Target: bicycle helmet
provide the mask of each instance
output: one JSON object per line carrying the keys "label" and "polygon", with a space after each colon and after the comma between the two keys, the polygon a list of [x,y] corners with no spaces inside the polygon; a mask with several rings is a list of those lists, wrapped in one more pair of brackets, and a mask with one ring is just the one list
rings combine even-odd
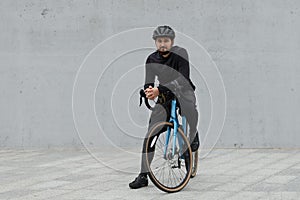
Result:
{"label": "bicycle helmet", "polygon": [[175,38],[175,34],[174,30],[169,26],[165,25],[163,26],[159,26],[154,30],[152,38],[155,40],[158,37],[168,37],[173,40]]}

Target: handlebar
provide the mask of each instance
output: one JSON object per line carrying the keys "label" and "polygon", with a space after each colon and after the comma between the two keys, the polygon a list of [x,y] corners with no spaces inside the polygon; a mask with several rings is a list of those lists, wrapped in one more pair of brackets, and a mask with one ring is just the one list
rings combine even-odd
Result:
{"label": "handlebar", "polygon": [[144,97],[145,106],[146,105],[148,109],[152,110],[154,108],[150,106],[148,99],[146,96],[146,95],[143,89],[141,89],[140,92],[140,105],[138,106],[142,106],[141,105]]}

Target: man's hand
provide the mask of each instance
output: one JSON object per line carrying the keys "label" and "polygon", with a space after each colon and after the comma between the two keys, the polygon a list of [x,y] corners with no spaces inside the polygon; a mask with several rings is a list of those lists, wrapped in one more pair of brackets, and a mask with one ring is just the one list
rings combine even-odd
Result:
{"label": "man's hand", "polygon": [[152,86],[149,86],[145,91],[146,97],[151,100],[153,100],[159,95],[159,91],[157,87],[152,88]]}

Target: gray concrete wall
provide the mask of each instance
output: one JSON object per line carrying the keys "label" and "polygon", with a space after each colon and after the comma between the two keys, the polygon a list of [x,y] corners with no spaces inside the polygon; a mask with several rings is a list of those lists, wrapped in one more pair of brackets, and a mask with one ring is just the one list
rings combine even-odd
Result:
{"label": "gray concrete wall", "polygon": [[[95,123],[95,119],[84,107],[76,113],[82,117],[80,123],[84,127],[78,134],[74,125],[72,109],[72,93],[77,71],[90,51],[98,44],[110,36],[134,28],[156,26],[160,24],[169,24],[178,31],[191,37],[202,45],[208,52],[217,66],[223,79],[227,97],[225,124],[217,145],[219,147],[300,147],[300,117],[299,112],[300,56],[300,2],[296,0],[283,1],[277,0],[257,1],[226,0],[222,1],[170,1],[140,1],[136,0],[114,1],[71,1],[37,1],[31,0],[21,1],[1,0],[0,5],[0,95],[0,147],[25,147],[82,146],[81,141],[92,146],[103,145],[110,145],[103,133],[117,146],[141,145],[148,118],[146,109],[136,107],[139,97],[133,93],[143,81],[143,69],[139,68],[124,79],[120,79],[125,72],[134,68],[130,63],[137,57],[141,66],[147,56],[154,48],[150,32],[142,37],[149,39],[148,47],[135,53],[128,53],[123,59],[115,61],[101,80],[96,90],[95,106],[96,114],[103,126],[98,135],[91,132],[89,123]],[[201,111],[200,130],[204,132],[208,130],[211,114],[209,96],[203,80],[193,73],[192,78],[197,84],[198,107]],[[112,95],[111,89],[120,80],[131,86],[129,97],[126,90],[117,91],[118,95],[126,97],[125,111],[118,102],[111,105],[106,99],[104,94]],[[95,67],[111,54],[88,60]],[[83,77],[81,81],[87,80],[87,84],[80,87],[87,87],[90,79],[99,77],[98,73],[89,72],[90,76]],[[118,109],[115,114],[119,125],[106,113],[112,113],[112,109]],[[126,50],[126,38],[118,45]],[[134,127],[127,120],[128,116],[132,116]],[[82,93],[81,96],[93,97],[93,94]],[[204,69],[196,65],[192,71]],[[183,46],[187,45],[177,40],[177,44]],[[131,131],[132,135],[124,134]],[[215,142],[211,140],[211,145]]]}

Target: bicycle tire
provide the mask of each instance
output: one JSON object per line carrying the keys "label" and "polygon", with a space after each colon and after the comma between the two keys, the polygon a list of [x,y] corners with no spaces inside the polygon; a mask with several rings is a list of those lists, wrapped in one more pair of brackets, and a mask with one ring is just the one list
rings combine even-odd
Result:
{"label": "bicycle tire", "polygon": [[[157,137],[155,136],[159,131],[168,127],[173,130],[173,124],[168,122],[161,122],[156,125],[151,130],[148,136],[146,143],[147,148],[146,149],[146,160],[148,171],[149,177],[150,179],[156,187],[165,192],[172,193],[177,192],[181,190],[186,186],[189,181],[191,177],[192,169],[191,165],[192,157],[192,153],[188,139],[181,128],[178,128],[178,133],[182,138],[185,144],[188,144],[183,148],[187,150],[185,150],[180,157],[178,152],[178,167],[171,166],[170,163],[174,162],[174,158],[167,160],[169,156],[163,157],[160,155],[157,156],[157,159],[165,159],[165,165],[170,165],[160,169],[165,170],[164,168],[168,168],[175,171],[175,167],[179,169],[175,172],[171,171],[172,173],[169,172],[169,175],[173,175],[174,178],[173,181],[179,180],[180,183],[171,186],[167,184],[160,180],[159,181],[158,175],[155,175],[155,171],[151,166],[154,162],[149,163],[149,157],[151,152],[150,151],[151,148],[154,148],[153,153],[153,160],[156,153],[158,152],[155,152],[156,148],[161,148],[158,145],[159,138],[164,137],[161,135],[168,131],[161,132]],[[183,179],[176,177],[180,174],[185,172]],[[183,164],[186,167],[180,167],[182,160],[184,160]],[[182,157],[186,158],[181,160]],[[164,180],[164,175],[162,179]],[[166,147],[169,148],[170,146]],[[171,183],[172,185],[172,178]],[[154,140],[154,145],[153,143]],[[175,161],[176,163],[176,158]]]}

